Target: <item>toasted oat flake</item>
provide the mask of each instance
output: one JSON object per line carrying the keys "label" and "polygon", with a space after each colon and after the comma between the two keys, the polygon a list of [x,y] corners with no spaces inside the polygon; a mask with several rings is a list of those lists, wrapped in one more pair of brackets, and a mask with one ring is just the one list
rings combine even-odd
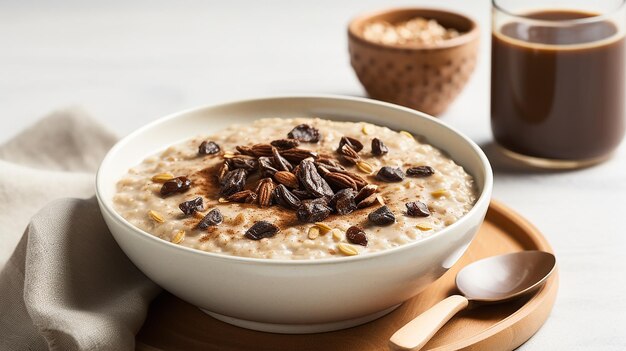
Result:
{"label": "toasted oat flake", "polygon": [[238,215],[233,218],[232,223],[234,225],[241,225],[245,223],[246,219],[244,214],[243,213],[239,213]]}
{"label": "toasted oat flake", "polygon": [[178,230],[174,237],[172,238],[171,242],[175,244],[178,244],[182,242],[185,238],[185,234],[186,234],[185,230],[180,229],[182,230]]}
{"label": "toasted oat flake", "polygon": [[228,151],[224,153],[223,158],[226,159],[234,158],[236,155],[232,152]]}
{"label": "toasted oat flake", "polygon": [[153,176],[152,176],[151,180],[154,182],[159,183],[163,183],[174,178],[174,175],[173,175],[169,173],[160,173]]}
{"label": "toasted oat flake", "polygon": [[154,221],[158,223],[164,223],[165,221],[165,220],[162,215],[157,212],[153,210],[149,210],[148,212],[148,216]]}
{"label": "toasted oat flake", "polygon": [[358,255],[358,250],[353,246],[349,244],[343,243],[339,243],[337,246],[338,250],[345,255],[350,256]]}
{"label": "toasted oat flake", "polygon": [[198,219],[203,219],[206,215],[206,213],[202,213],[202,212],[195,211],[193,214],[194,217]]}
{"label": "toasted oat flake", "polygon": [[226,198],[222,197],[221,196],[218,200],[219,203],[229,203],[229,202]]}
{"label": "toasted oat flake", "polygon": [[373,171],[374,170],[372,166],[368,163],[364,161],[357,161],[356,165],[358,169],[362,172],[367,174],[371,174]]}
{"label": "toasted oat flake", "polygon": [[370,125],[364,124],[361,130],[364,135],[370,135],[372,132]]}
{"label": "toasted oat flake", "polygon": [[308,238],[312,240],[316,239],[320,234],[320,230],[319,227],[315,226],[313,226],[309,228],[308,233]]}

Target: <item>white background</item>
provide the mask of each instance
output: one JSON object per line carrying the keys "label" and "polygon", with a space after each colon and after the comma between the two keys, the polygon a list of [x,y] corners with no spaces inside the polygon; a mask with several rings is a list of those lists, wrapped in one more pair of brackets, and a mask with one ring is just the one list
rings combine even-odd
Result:
{"label": "white background", "polygon": [[429,5],[457,10],[476,18],[482,27],[481,50],[477,68],[470,82],[442,119],[465,133],[486,149],[495,169],[494,197],[526,216],[543,231],[557,252],[561,277],[559,296],[551,317],[537,335],[521,348],[525,350],[626,350],[626,222],[626,145],[622,145],[612,160],[593,168],[571,172],[542,172],[525,170],[500,159],[491,151],[489,121],[489,38],[490,5],[488,1],[417,1],[407,2],[362,0],[338,1],[160,1],[20,1],[0,1],[0,143],[51,111],[69,106],[80,106],[121,136],[153,119],[178,110],[204,104],[269,94],[324,93],[362,96],[363,92],[350,67],[346,47],[346,25],[349,19],[360,12],[398,5]]}

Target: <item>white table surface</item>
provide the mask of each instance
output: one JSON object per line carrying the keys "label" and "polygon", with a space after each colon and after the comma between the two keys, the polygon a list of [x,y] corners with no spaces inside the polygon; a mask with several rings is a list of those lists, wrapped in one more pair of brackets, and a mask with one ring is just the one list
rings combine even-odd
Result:
{"label": "white table surface", "polygon": [[[442,119],[465,133],[489,151],[489,28],[490,6],[488,1],[418,1],[408,2],[364,0],[281,1],[180,1],[103,1],[98,3],[82,1],[0,1],[0,143],[51,111],[69,106],[81,106],[121,136],[151,120],[178,110],[203,104],[270,94],[325,93],[362,96],[363,92],[350,67],[346,47],[346,22],[357,13],[394,5],[426,5],[451,8],[471,15],[482,25],[482,46],[477,68],[470,82]],[[494,197],[521,213],[543,231],[557,252],[561,277],[559,295],[551,316],[545,325],[522,349],[527,350],[626,350],[626,256],[626,226],[621,221],[626,214],[626,142],[610,161],[590,169],[559,173],[526,171],[492,156],[495,175]]]}

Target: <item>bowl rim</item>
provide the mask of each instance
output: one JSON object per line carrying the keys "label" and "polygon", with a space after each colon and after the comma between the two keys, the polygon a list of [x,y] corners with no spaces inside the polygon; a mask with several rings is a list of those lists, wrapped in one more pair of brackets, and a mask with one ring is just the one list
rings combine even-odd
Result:
{"label": "bowl rim", "polygon": [[[369,46],[381,49],[405,51],[421,51],[442,50],[462,46],[478,39],[480,29],[477,21],[466,15],[446,9],[427,7],[396,7],[362,13],[351,19],[348,25],[348,35],[350,40],[354,40]],[[421,12],[427,11],[450,14],[467,20],[472,26],[469,31],[461,33],[458,37],[446,40],[439,44],[431,44],[425,45],[415,44],[402,46],[373,42],[364,38],[361,31],[357,31],[357,25],[376,17],[392,13],[404,12],[413,13]]]}
{"label": "bowl rim", "polygon": [[[179,251],[203,256],[218,260],[267,265],[294,265],[298,266],[343,264],[358,261],[369,260],[388,255],[409,250],[435,240],[442,240],[441,238],[466,222],[482,207],[487,208],[491,199],[493,183],[493,173],[487,157],[477,144],[454,128],[435,118],[422,112],[394,104],[366,98],[327,94],[290,94],[288,95],[272,95],[253,98],[235,99],[222,103],[208,104],[190,108],[166,115],[140,127],[119,140],[107,153],[101,163],[96,174],[95,185],[95,191],[101,212],[105,212],[114,220],[131,231],[133,235],[138,235],[145,239],[154,241]],[[103,171],[116,153],[123,149],[125,145],[137,136],[164,122],[207,109],[222,108],[232,105],[272,100],[288,100],[290,99],[318,99],[347,101],[362,104],[376,105],[409,113],[419,118],[424,118],[450,131],[467,144],[478,157],[485,174],[484,184],[481,193],[471,209],[458,220],[449,226],[442,229],[429,237],[392,248],[362,255],[334,257],[328,258],[294,260],[288,259],[257,258],[222,254],[205,251],[175,244],[159,238],[135,226],[124,218],[105,201],[101,189],[104,182]]]}

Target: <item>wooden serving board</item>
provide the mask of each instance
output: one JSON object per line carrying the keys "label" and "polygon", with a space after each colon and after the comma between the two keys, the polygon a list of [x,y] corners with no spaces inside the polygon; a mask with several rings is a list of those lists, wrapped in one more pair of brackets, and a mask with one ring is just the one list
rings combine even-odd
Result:
{"label": "wooden serving board", "polygon": [[[151,351],[160,350],[266,350],[270,351],[289,350],[386,350],[389,337],[404,324],[436,303],[455,292],[454,280],[457,272],[468,263],[487,257],[500,254],[525,250],[540,250],[552,252],[549,243],[533,225],[505,206],[497,202],[492,202],[481,230],[462,259],[442,277],[420,294],[408,301],[391,313],[367,324],[344,330],[319,334],[291,335],[264,333],[235,327],[212,318],[193,306],[167,293],[162,293],[152,304],[145,323],[137,336],[137,350]],[[528,340],[543,324],[551,311],[558,290],[558,272],[555,272],[543,287],[534,295],[503,304],[483,306],[461,312],[443,327],[422,350],[512,350]]]}

